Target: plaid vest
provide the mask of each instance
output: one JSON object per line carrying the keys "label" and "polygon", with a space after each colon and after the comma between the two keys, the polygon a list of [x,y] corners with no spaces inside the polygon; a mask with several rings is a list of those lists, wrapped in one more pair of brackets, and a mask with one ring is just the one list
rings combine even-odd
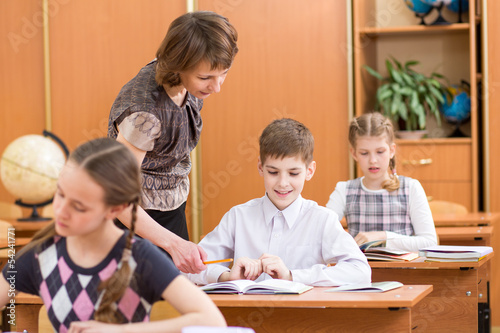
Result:
{"label": "plaid vest", "polygon": [[409,213],[409,201],[410,183],[408,177],[399,176],[400,186],[398,190],[390,192],[386,191],[375,193],[365,191],[362,186],[360,178],[348,181],[346,188],[346,201],[345,216],[347,221],[349,233],[354,237],[360,232],[381,231],[389,231],[404,235],[413,235],[414,232]]}

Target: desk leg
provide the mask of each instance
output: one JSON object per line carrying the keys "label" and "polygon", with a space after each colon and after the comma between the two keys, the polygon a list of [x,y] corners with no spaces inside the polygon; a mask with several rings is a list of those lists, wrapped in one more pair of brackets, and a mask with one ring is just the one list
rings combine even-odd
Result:
{"label": "desk leg", "polygon": [[[17,332],[23,332],[23,330],[27,330],[28,333],[38,333],[38,322],[39,312],[42,305],[40,304],[16,304],[16,317],[15,326],[13,325],[10,326],[10,330]],[[9,317],[4,317],[4,321],[8,324]]]}
{"label": "desk leg", "polygon": [[286,332],[290,333],[297,332],[303,333],[340,332],[412,332],[411,310],[406,308],[392,310],[386,309],[365,309],[301,308],[243,307],[219,307],[229,326],[252,327],[256,333],[273,332]]}

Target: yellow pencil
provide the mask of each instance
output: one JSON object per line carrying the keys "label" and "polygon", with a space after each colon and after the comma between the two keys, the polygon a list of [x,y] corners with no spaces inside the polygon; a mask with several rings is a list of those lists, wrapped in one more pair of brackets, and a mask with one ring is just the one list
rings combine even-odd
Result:
{"label": "yellow pencil", "polygon": [[234,260],[231,258],[227,259],[216,260],[210,261],[205,261],[202,263],[207,264],[221,263],[224,262],[231,262]]}

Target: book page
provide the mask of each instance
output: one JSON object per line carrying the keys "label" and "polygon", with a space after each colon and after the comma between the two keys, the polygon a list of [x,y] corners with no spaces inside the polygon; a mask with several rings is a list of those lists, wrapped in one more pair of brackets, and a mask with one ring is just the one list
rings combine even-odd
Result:
{"label": "book page", "polygon": [[326,290],[326,292],[382,292],[394,289],[403,286],[403,284],[399,282],[395,281],[385,281],[381,282],[376,282],[369,284],[359,284],[347,285],[334,288]]}
{"label": "book page", "polygon": [[208,284],[199,288],[206,292],[210,292],[231,293],[242,293],[246,287],[257,284],[251,280],[234,280],[232,281],[221,282]]}
{"label": "book page", "polygon": [[251,294],[260,293],[270,294],[281,293],[291,293],[296,294],[304,292],[313,288],[302,283],[287,280],[275,279],[268,279],[250,286],[248,286],[244,289],[244,293],[253,293]]}

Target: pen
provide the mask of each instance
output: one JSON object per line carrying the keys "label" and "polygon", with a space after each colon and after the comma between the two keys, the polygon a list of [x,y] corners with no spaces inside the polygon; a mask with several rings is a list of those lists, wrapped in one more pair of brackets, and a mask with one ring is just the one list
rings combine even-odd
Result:
{"label": "pen", "polygon": [[207,264],[221,263],[224,262],[231,262],[234,260],[231,258],[227,259],[216,260],[210,261],[205,261],[202,263]]}

